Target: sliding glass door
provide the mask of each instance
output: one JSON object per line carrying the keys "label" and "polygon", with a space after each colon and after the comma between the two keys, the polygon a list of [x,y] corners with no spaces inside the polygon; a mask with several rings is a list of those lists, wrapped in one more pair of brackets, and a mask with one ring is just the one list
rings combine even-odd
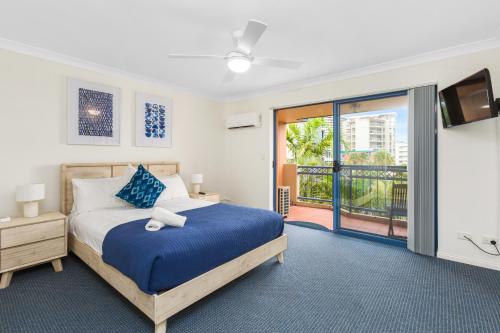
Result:
{"label": "sliding glass door", "polygon": [[[378,240],[404,246],[407,238],[408,128],[408,91],[390,93],[276,110],[274,119],[275,187],[275,207],[285,218],[286,222],[310,225],[348,235]],[[281,194],[290,203],[282,207],[277,204]]]}
{"label": "sliding glass door", "polygon": [[333,167],[334,177],[334,231],[341,233],[404,245],[407,237],[407,175],[408,153],[408,100],[406,91],[342,100],[334,103],[335,162]]}
{"label": "sliding glass door", "polygon": [[333,230],[333,175],[332,171],[333,155],[333,102],[319,103],[275,110],[274,119],[275,185],[275,209],[284,217],[286,222],[303,226],[308,226],[316,229]]}

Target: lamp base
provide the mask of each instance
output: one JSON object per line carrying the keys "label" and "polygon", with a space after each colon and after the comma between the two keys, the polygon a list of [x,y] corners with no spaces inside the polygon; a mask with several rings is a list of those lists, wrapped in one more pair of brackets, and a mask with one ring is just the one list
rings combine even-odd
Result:
{"label": "lamp base", "polygon": [[29,217],[27,218],[33,217],[37,217],[38,215],[38,203],[37,201],[34,201],[30,202],[25,202],[23,208],[23,213],[24,217]]}
{"label": "lamp base", "polygon": [[193,192],[194,194],[198,194],[200,191],[200,184],[192,184],[193,188]]}

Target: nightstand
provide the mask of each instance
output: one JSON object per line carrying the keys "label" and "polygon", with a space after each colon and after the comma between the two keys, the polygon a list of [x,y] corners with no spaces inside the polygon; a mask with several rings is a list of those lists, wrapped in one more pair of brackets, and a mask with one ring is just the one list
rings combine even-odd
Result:
{"label": "nightstand", "polygon": [[205,194],[199,194],[191,193],[189,194],[190,198],[208,201],[217,202],[217,203],[220,202],[220,196],[218,193],[212,192],[205,192]]}
{"label": "nightstand", "polygon": [[66,216],[58,212],[50,212],[31,218],[15,218],[6,223],[0,223],[0,273],[2,274],[0,284],[0,289],[8,287],[12,278],[14,271],[39,264],[45,263],[51,261],[55,272],[59,272],[63,270],[61,258],[67,255],[67,220]]}

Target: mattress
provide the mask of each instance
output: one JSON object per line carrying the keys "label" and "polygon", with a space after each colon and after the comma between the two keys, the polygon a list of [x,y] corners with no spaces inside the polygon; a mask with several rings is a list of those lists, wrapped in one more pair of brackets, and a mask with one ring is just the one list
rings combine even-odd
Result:
{"label": "mattress", "polygon": [[177,212],[178,214],[188,217],[183,228],[167,227],[155,232],[146,231],[144,227],[150,218],[142,219],[119,225],[113,228],[106,234],[102,247],[102,258],[104,262],[112,266],[134,281],[141,290],[149,294],[155,294],[175,287],[236,258],[282,235],[284,225],[283,218],[277,213],[267,210],[244,207],[220,203],[208,206]]}
{"label": "mattress", "polygon": [[[69,220],[69,231],[81,241],[85,243],[102,255],[102,247],[105,237],[109,231],[119,225],[133,221],[143,219],[150,218],[153,209],[139,209],[131,207],[119,207],[115,208],[100,209],[76,215],[70,215]],[[173,212],[178,212],[212,205],[215,203],[206,201],[188,198],[174,198],[176,199],[167,200],[159,202],[158,205]]]}

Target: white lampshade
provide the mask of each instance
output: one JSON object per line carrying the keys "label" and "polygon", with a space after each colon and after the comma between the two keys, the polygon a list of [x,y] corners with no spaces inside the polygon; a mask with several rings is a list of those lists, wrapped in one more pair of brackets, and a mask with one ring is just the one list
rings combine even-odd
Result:
{"label": "white lampshade", "polygon": [[203,175],[201,174],[192,174],[191,179],[191,183],[194,184],[202,184],[203,182]]}
{"label": "white lampshade", "polygon": [[26,185],[22,185],[17,187],[16,194],[16,201],[21,202],[26,202],[42,200],[45,198],[45,184],[30,184]]}

